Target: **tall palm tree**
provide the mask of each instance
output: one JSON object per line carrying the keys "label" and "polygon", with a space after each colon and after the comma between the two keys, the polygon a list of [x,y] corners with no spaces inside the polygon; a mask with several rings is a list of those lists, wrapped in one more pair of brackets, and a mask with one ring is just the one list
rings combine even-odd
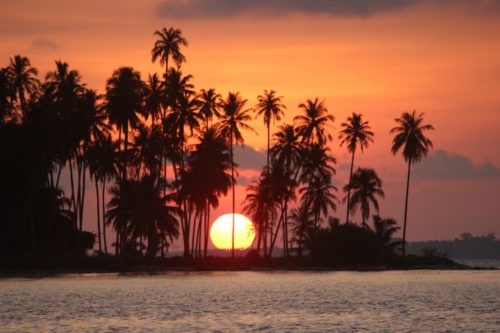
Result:
{"label": "tall palm tree", "polygon": [[123,152],[124,156],[122,167],[122,178],[126,178],[127,163],[128,159],[129,129],[137,127],[140,122],[138,115],[141,114],[145,115],[145,111],[143,105],[143,101],[145,90],[145,86],[138,71],[136,71],[131,67],[121,67],[113,72],[112,77],[108,79],[106,87],[106,102],[105,106],[109,117],[109,121],[117,127],[119,131],[119,145],[121,150],[121,133],[123,130],[124,136],[124,148]]}
{"label": "tall palm tree", "polygon": [[349,208],[352,213],[354,213],[358,204],[361,208],[362,224],[366,228],[366,221],[370,215],[370,202],[378,213],[379,209],[378,201],[376,197],[384,198],[384,193],[382,189],[382,181],[373,169],[359,168],[353,175],[351,183],[344,186],[344,191],[347,192],[352,191],[352,195]]}
{"label": "tall palm tree", "polygon": [[178,204],[184,206],[181,215],[181,231],[183,235],[184,249],[184,256],[190,256],[189,243],[190,223],[188,216],[187,202],[180,188],[184,182],[185,166],[186,138],[187,140],[186,130],[189,130],[192,136],[194,130],[199,128],[199,123],[201,116],[198,112],[199,105],[199,101],[194,91],[194,85],[190,82],[193,76],[189,75],[184,76],[180,70],[170,69],[166,82],[167,104],[170,108],[170,110],[163,122],[164,130],[171,137],[178,141],[180,152],[180,156],[177,162],[171,155],[170,158],[173,163],[174,175],[177,187],[177,196]]}
{"label": "tall palm tree", "polygon": [[202,116],[205,123],[205,131],[208,131],[209,126],[211,126],[211,122],[214,116],[219,116],[219,112],[221,107],[221,99],[222,99],[221,95],[216,92],[215,89],[212,88],[207,90],[203,89],[201,90],[199,95],[200,107],[199,111]]}
{"label": "tall palm tree", "polygon": [[313,142],[321,144],[321,145],[333,139],[326,129],[327,126],[334,121],[334,116],[328,113],[328,111],[324,104],[324,101],[320,101],[316,97],[314,100],[308,99],[306,103],[302,103],[298,106],[304,112],[293,119],[298,125],[297,129],[303,138],[303,141],[308,144]]}
{"label": "tall palm tree", "polygon": [[154,75],[149,74],[146,84],[145,91],[145,112],[147,117],[150,116],[152,117],[152,124],[155,124],[156,119],[158,119],[162,112],[165,101],[163,91],[162,83],[159,78],[157,73],[152,74]]}
{"label": "tall palm tree", "polygon": [[271,160],[271,170],[269,174],[267,174],[267,170],[263,170],[262,175],[264,183],[266,184],[264,188],[268,196],[267,204],[267,218],[271,214],[271,223],[268,223],[268,219],[266,218],[266,230],[268,225],[269,226],[271,238],[269,249],[267,256],[271,257],[274,246],[281,227],[282,227],[283,250],[285,255],[288,255],[287,233],[288,231],[286,222],[287,214],[281,214],[278,219],[275,231],[273,236],[273,227],[275,223],[276,211],[283,210],[286,212],[288,208],[288,200],[295,200],[295,192],[290,190],[295,187],[295,183],[290,172],[286,168],[285,164],[280,162],[279,160]]}
{"label": "tall palm tree", "polygon": [[[367,121],[363,121],[361,114],[352,113],[352,116],[348,117],[347,122],[340,125],[344,128],[340,131],[339,138],[341,141],[340,146],[346,145],[348,150],[352,155],[349,179],[349,184],[351,183],[353,171],[355,153],[358,145],[362,153],[365,147],[366,149],[371,141],[373,142],[374,133],[371,131]],[[346,224],[349,220],[350,191],[348,189],[347,200]]]}
{"label": "tall palm tree", "polygon": [[391,150],[394,156],[402,148],[403,156],[408,165],[404,220],[403,231],[402,255],[405,255],[406,230],[409,192],[411,164],[419,162],[424,157],[428,154],[429,150],[433,148],[433,142],[425,136],[425,132],[435,129],[431,124],[424,124],[424,112],[417,115],[415,109],[411,114],[407,112],[403,113],[401,117],[394,119],[398,125],[390,130],[390,133],[395,133]]}
{"label": "tall palm tree", "polygon": [[284,240],[286,251],[286,255],[289,255],[288,246],[289,243],[288,238],[288,204],[290,200],[295,194],[295,188],[297,184],[292,175],[294,167],[298,169],[300,156],[304,145],[300,142],[300,136],[296,128],[293,124],[285,124],[280,126],[278,130],[274,135],[274,144],[271,149],[271,153],[272,159],[276,161],[277,165],[281,165],[290,179],[288,192],[285,196],[281,211],[281,215],[283,219],[284,234],[286,239]]}
{"label": "tall palm tree", "polygon": [[219,136],[214,127],[209,127],[208,130],[202,132],[197,138],[198,142],[188,159],[186,177],[189,180],[184,183],[189,185],[189,196],[198,211],[199,218],[198,229],[194,228],[193,235],[197,235],[197,241],[193,245],[193,251],[196,255],[195,247],[198,247],[198,255],[201,255],[201,242],[203,237],[204,243],[204,255],[207,256],[210,212],[211,208],[217,208],[219,204],[219,196],[226,195],[231,185],[232,178],[230,172],[231,164],[229,148],[225,139]]}
{"label": "tall palm tree", "polygon": [[257,97],[258,103],[256,107],[256,111],[258,116],[263,116],[264,123],[267,128],[267,172],[269,175],[270,165],[270,127],[272,122],[276,121],[280,121],[282,116],[284,116],[284,110],[287,107],[281,103],[283,96],[276,96],[276,91],[272,90],[264,90],[264,94]]}
{"label": "tall palm tree", "polygon": [[[108,254],[107,247],[107,242],[105,220],[105,204],[106,200],[105,198],[106,180],[112,180],[116,174],[116,144],[112,141],[110,133],[103,138],[98,138],[92,141],[86,151],[86,162],[88,163],[90,174],[94,179],[96,195],[96,204],[99,252],[102,252],[102,243],[104,246],[104,253]],[[101,229],[102,231],[102,238],[101,235]]]}
{"label": "tall palm tree", "polygon": [[23,118],[25,119],[27,111],[26,104],[26,99],[32,95],[37,93],[41,82],[36,77],[38,74],[38,70],[31,66],[30,60],[26,57],[17,55],[10,59],[10,64],[7,70],[7,74],[11,83],[15,90]]}
{"label": "tall palm tree", "polygon": [[182,36],[182,32],[180,29],[168,28],[165,27],[160,30],[155,31],[154,35],[157,39],[151,52],[153,64],[158,58],[161,65],[165,65],[165,80],[168,76],[169,66],[169,59],[171,58],[178,67],[186,60],[185,56],[181,53],[181,46],[188,46],[188,41]]}
{"label": "tall palm tree", "polygon": [[118,174],[117,167],[117,156],[116,154],[118,150],[117,143],[113,141],[111,135],[109,134],[104,138],[99,141],[99,154],[98,158],[99,170],[99,178],[101,181],[101,209],[102,219],[101,217],[102,224],[103,236],[104,252],[108,255],[107,242],[107,237],[105,220],[106,216],[106,199],[107,181],[110,181],[116,178]]}
{"label": "tall palm tree", "polygon": [[242,98],[238,93],[229,92],[227,98],[223,101],[222,110],[219,121],[217,125],[220,133],[227,141],[230,145],[231,170],[232,182],[232,211],[233,215],[232,224],[232,257],[234,257],[234,241],[235,213],[235,182],[236,184],[235,175],[235,167],[233,149],[233,144],[244,144],[244,139],[241,132],[241,129],[248,130],[254,130],[246,122],[252,119],[249,113],[251,109],[244,109],[247,100]]}
{"label": "tall palm tree", "polygon": [[[49,97],[55,107],[57,118],[63,120],[65,123],[58,135],[65,149],[69,154],[64,154],[59,156],[58,162],[54,169],[59,175],[64,165],[69,164],[71,190],[71,202],[76,215],[77,220],[79,220],[81,189],[81,167],[80,145],[83,133],[87,124],[83,124],[81,119],[85,117],[85,111],[78,107],[83,106],[85,88],[81,81],[81,76],[78,71],[69,69],[69,65],[61,61],[55,61],[56,69],[48,73],[44,85],[44,89],[45,97]],[[77,175],[76,187],[74,178],[75,172]],[[74,168],[80,171],[74,172]]]}
{"label": "tall palm tree", "polygon": [[9,81],[8,72],[6,68],[0,68],[0,125],[6,121],[11,115],[13,108],[13,103],[15,99],[16,92],[13,86]]}

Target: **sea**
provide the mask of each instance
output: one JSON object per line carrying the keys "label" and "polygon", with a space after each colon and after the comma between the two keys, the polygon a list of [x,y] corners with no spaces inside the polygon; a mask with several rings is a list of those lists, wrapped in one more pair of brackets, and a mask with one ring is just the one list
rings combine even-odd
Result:
{"label": "sea", "polygon": [[203,272],[171,272],[153,275],[137,274],[133,275],[109,274],[71,274],[52,276],[0,277],[0,332],[7,332],[500,332],[500,270],[413,270],[408,271],[355,272],[253,271]]}

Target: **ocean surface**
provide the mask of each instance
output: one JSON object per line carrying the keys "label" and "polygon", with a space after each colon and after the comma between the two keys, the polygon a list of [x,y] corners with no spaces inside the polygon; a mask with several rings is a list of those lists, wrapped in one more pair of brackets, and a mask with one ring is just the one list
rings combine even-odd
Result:
{"label": "ocean surface", "polygon": [[38,278],[0,278],[0,331],[5,332],[255,332],[308,332],[357,331],[404,332],[408,331],[429,332],[500,332],[500,271],[440,271],[420,270],[415,271],[359,272],[217,272],[169,273],[151,276],[147,275],[123,276],[116,274],[85,274]]}

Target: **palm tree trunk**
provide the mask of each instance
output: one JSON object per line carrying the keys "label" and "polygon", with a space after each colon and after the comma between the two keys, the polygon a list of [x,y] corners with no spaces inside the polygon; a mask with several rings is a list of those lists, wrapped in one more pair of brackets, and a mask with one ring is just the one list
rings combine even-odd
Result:
{"label": "palm tree trunk", "polygon": [[[349,186],[348,191],[347,199],[346,216],[346,224],[349,223],[350,204],[350,192],[351,190]],[[353,169],[355,153],[355,149],[354,151],[353,149],[352,156],[350,171],[349,180],[349,185],[351,184],[352,180]]]}
{"label": "palm tree trunk", "polygon": [[55,188],[59,188],[60,179],[63,166],[62,162],[59,166],[56,179]]}
{"label": "palm tree trunk", "polygon": [[106,179],[104,176],[102,184],[102,213],[102,224],[103,236],[104,250],[106,255],[108,254],[107,243],[106,231],[105,214],[105,191],[106,183]]}
{"label": "palm tree trunk", "polygon": [[85,161],[83,162],[82,171],[82,183],[80,209],[80,218],[81,228],[83,231],[83,224],[84,210],[84,206],[86,190],[86,169],[87,167]]}
{"label": "palm tree trunk", "polygon": [[101,232],[101,216],[100,207],[101,201],[100,203],[99,187],[99,183],[97,177],[94,176],[95,184],[96,197],[97,215],[97,222],[98,240],[98,244],[99,252],[101,255],[102,251],[102,247]]}
{"label": "palm tree trunk", "polygon": [[282,214],[281,214],[276,230],[273,237],[273,233],[271,230],[271,235],[270,242],[271,242],[269,247],[268,256],[270,258],[272,254],[273,249],[279,232],[280,226],[281,226],[284,215]]}
{"label": "palm tree trunk", "polygon": [[270,171],[270,123],[268,123],[267,126],[267,175],[269,175]]}
{"label": "palm tree trunk", "polygon": [[26,121],[27,116],[27,112],[25,106],[26,103],[25,102],[24,90],[21,85],[20,87],[19,85],[19,89],[18,91],[20,104],[22,116],[23,116],[23,121]]}
{"label": "palm tree trunk", "polygon": [[197,227],[197,219],[199,215],[199,211],[197,210],[195,213],[195,214],[192,227],[191,240],[191,256],[195,256],[196,249],[196,245]]}
{"label": "palm tree trunk", "polygon": [[[270,121],[267,125],[267,164],[266,171],[268,177],[270,173]],[[266,256],[267,250],[267,235],[269,224],[269,212],[267,208],[265,211],[265,225],[264,252],[264,256]],[[271,240],[272,238],[272,229],[271,231]]]}
{"label": "palm tree trunk", "polygon": [[[125,181],[127,180],[127,175],[128,153],[128,122],[127,120],[125,124],[124,139],[124,155],[122,171],[122,180]],[[120,235],[120,244],[121,248],[120,250],[120,254],[124,254],[125,252],[125,248],[127,244],[126,228],[126,224],[125,223],[121,226]]]}
{"label": "palm tree trunk", "polygon": [[204,257],[207,257],[208,245],[209,232],[210,214],[210,205],[207,201],[207,205],[206,210],[207,210],[206,217],[205,226],[206,224],[205,232],[205,236],[204,253]]}
{"label": "palm tree trunk", "polygon": [[408,160],[408,164],[407,183],[406,190],[405,207],[404,218],[403,233],[402,254],[404,257],[405,255],[406,236],[407,218],[408,205],[409,193],[410,182],[411,162],[411,156]]}
{"label": "palm tree trunk", "polygon": [[231,129],[231,142],[230,153],[231,163],[232,185],[232,250],[231,254],[234,259],[235,251],[235,242],[234,244],[235,236],[235,184],[234,167],[233,146],[233,132]]}
{"label": "palm tree trunk", "polygon": [[[72,208],[75,215],[74,217],[76,218],[77,210],[76,205],[75,194],[74,183],[73,166],[71,156],[68,162],[70,173],[71,196],[70,199]],[[75,219],[75,230],[78,226],[77,222]]]}

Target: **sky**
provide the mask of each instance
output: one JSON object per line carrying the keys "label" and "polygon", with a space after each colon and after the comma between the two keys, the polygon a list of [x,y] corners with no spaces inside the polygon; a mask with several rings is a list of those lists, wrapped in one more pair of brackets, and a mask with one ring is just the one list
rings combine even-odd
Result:
{"label": "sky", "polygon": [[[58,0],[0,0],[0,66],[6,66],[14,54],[27,55],[43,76],[55,67],[54,61],[61,59],[80,71],[88,87],[103,93],[106,79],[120,66],[132,66],[144,74],[164,71],[159,64],[151,62],[151,49],[155,40],[153,31],[170,26],[181,29],[190,44],[184,51],[187,61],[182,67],[183,72],[192,74],[197,88],[215,88],[224,96],[230,91],[239,91],[252,107],[264,89],[273,89],[283,96],[287,109],[284,121],[289,122],[299,113],[297,105],[309,98],[320,98],[335,117],[332,133],[335,139],[329,146],[337,159],[335,182],[339,188],[338,198],[345,195],[339,190],[348,180],[349,155],[336,138],[341,125],[352,112],[363,113],[375,133],[375,142],[363,154],[356,157],[355,166],[374,168],[383,180],[386,197],[380,204],[380,215],[403,221],[406,166],[402,157],[390,154],[391,136],[388,131],[394,126],[394,119],[406,111],[425,112],[425,119],[437,129],[428,135],[434,143],[434,151],[414,169],[411,186],[407,238],[411,241],[431,239],[453,239],[463,232],[500,234],[500,1],[484,0],[473,1],[319,0],[141,0],[74,1]],[[239,205],[245,194],[245,187],[265,162],[266,132],[261,118],[250,122],[256,131],[245,133],[246,148],[239,151],[238,160],[241,167],[237,198]],[[88,230],[95,228],[91,195],[86,205]],[[214,216],[230,211],[230,200],[226,197]],[[340,203],[337,212],[331,212],[343,221],[346,208]]]}

